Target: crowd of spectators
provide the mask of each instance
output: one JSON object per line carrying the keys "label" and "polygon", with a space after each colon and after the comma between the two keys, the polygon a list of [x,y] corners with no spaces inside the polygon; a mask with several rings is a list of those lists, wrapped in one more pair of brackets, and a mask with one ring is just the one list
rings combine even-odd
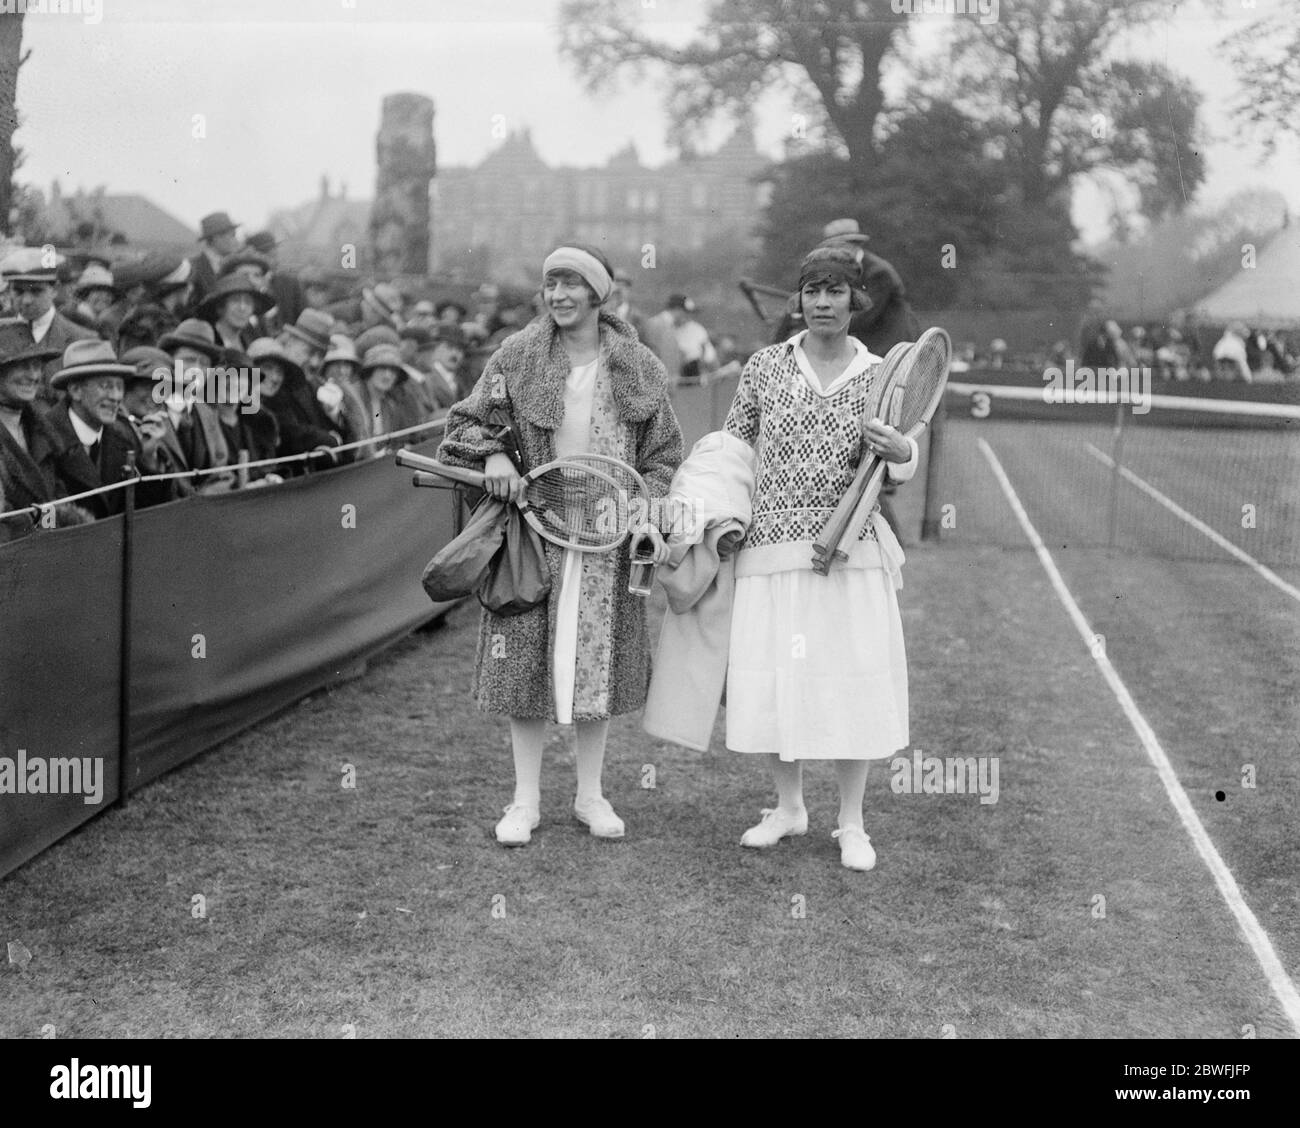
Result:
{"label": "crowd of spectators", "polygon": [[[27,511],[0,521],[0,541],[22,536],[40,524],[79,524],[122,511],[122,489],[61,501],[124,480],[129,462],[143,475],[178,475],[137,486],[136,504],[146,506],[186,496],[273,485],[288,477],[385,454],[389,446],[380,436],[429,422],[469,391],[490,349],[534,315],[528,302],[505,303],[495,287],[483,286],[466,305],[454,300],[410,302],[395,285],[379,281],[341,299],[326,276],[311,270],[292,271],[279,264],[275,236],[261,231],[244,240],[227,214],[215,213],[202,220],[199,252],[189,259],[152,254],[123,262],[91,250],[70,260],[48,248],[18,248],[0,258],[0,512]],[[292,454],[305,457],[272,466],[256,465]]]}

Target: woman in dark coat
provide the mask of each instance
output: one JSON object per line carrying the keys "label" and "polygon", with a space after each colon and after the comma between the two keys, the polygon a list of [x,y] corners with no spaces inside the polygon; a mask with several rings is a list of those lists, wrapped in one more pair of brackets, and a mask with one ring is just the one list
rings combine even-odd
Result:
{"label": "woman in dark coat", "polygon": [[[249,347],[248,354],[260,371],[262,406],[274,416],[279,432],[279,456],[321,451],[322,459],[313,460],[315,469],[352,461],[352,452],[334,453],[333,448],[357,439],[341,411],[333,418],[320,401],[317,390],[301,367],[291,360],[278,343],[270,338],[259,338]],[[290,463],[278,472],[287,477],[303,473],[313,464]]]}
{"label": "woman in dark coat", "polygon": [[[543,267],[546,312],[505,342],[492,356],[469,397],[450,408],[439,458],[449,464],[484,470],[490,496],[517,499],[521,481],[488,414],[510,400],[525,462],[531,468],[565,455],[589,452],[619,457],[639,469],[653,496],[664,496],[682,456],[681,431],[669,400],[665,369],[626,323],[600,308],[612,289],[612,270],[598,250],[566,245],[551,253]],[[574,815],[598,837],[621,838],[625,827],[602,794],[601,777],[609,717],[642,709],[648,688],[650,655],[644,600],[628,593],[630,548],[607,553],[577,553],[546,543],[546,557],[554,586],[545,604],[512,618],[483,611],[473,692],[482,711],[510,716],[516,779],[514,798],[495,830],[503,845],[523,845],[539,822],[539,781],[546,720],[574,724],[578,781]],[[560,608],[573,606],[569,584],[577,585],[576,661],[557,663],[557,639],[574,635],[572,614],[561,619]],[[657,530],[647,529],[660,562],[668,551]]]}

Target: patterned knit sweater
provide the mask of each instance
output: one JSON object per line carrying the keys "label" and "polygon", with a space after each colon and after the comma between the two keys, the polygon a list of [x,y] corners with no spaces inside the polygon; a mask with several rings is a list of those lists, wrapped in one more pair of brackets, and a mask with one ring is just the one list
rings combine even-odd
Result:
{"label": "patterned knit sweater", "polygon": [[[812,546],[855,476],[863,453],[861,420],[880,414],[873,387],[881,362],[859,345],[858,371],[827,394],[817,393],[800,370],[797,346],[802,334],[755,353],[745,366],[724,429],[754,447],[758,457],[752,518],[738,562],[739,574],[758,574],[812,566]],[[901,548],[876,510],[850,555],[849,567],[885,567],[894,574],[902,560]],[[890,463],[890,479],[903,482],[914,476],[918,449],[911,439],[912,456],[908,463]]]}

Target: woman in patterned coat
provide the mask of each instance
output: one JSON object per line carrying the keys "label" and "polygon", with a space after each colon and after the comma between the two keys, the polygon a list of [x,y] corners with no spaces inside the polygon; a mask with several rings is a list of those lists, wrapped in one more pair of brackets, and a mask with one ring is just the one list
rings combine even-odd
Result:
{"label": "woman in patterned coat", "polygon": [[[543,265],[545,312],[503,343],[492,356],[470,395],[450,409],[439,459],[449,464],[484,470],[490,496],[517,500],[522,483],[488,414],[509,400],[526,464],[532,469],[563,455],[589,452],[619,457],[639,470],[653,496],[664,496],[682,456],[682,434],[669,400],[664,368],[628,325],[600,307],[612,290],[612,272],[601,252],[570,244],[554,250]],[[473,689],[481,711],[510,716],[516,780],[514,798],[495,830],[502,845],[525,845],[539,822],[539,782],[546,719],[574,725],[578,781],[574,815],[598,837],[621,838],[625,827],[602,794],[601,777],[609,717],[641,709],[651,673],[644,599],[628,594],[630,551],[578,553],[545,543],[552,580],[551,595],[540,607],[510,618],[483,611]],[[576,635],[576,662],[568,670],[556,662],[557,641]],[[660,563],[668,550],[657,530],[646,527]]]}
{"label": "woman in patterned coat", "polygon": [[860,459],[876,453],[887,462],[889,478],[904,482],[916,472],[917,443],[870,415],[880,359],[849,334],[851,314],[865,305],[857,257],[841,248],[819,248],[804,258],[796,299],[808,329],[756,353],[745,366],[724,430],[754,447],[757,457],[752,519],[737,558],[727,681],[726,745],[732,750],[763,755],[770,763],[780,801],[742,836],[742,846],[762,848],[807,830],[801,771],[803,760],[834,760],[840,795],[838,838],[844,867],[871,870],[876,855],[863,826],[862,806],[869,761],[892,756],[909,743],[906,660],[896,591],[901,584],[902,549],[877,508],[845,561],[822,576],[812,570],[814,542],[853,481]]}

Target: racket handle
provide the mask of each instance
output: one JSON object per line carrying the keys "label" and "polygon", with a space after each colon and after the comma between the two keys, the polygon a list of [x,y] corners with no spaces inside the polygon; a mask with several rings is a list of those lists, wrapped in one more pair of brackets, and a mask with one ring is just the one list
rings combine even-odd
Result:
{"label": "racket handle", "polygon": [[[483,473],[458,467],[447,466],[427,457],[416,454],[403,448],[396,453],[396,461],[399,466],[410,468],[447,480],[481,487],[485,477]],[[416,482],[421,485],[426,483]]]}
{"label": "racket handle", "polygon": [[450,482],[436,474],[424,471],[416,471],[412,477],[412,485],[416,487],[443,488],[441,489],[453,488]]}
{"label": "racket handle", "polygon": [[[882,460],[871,476],[858,502],[845,526],[845,535],[849,540],[851,546],[857,542],[878,500],[883,485],[887,464]],[[838,545],[834,558],[840,560],[847,560],[847,552],[839,550]]]}

